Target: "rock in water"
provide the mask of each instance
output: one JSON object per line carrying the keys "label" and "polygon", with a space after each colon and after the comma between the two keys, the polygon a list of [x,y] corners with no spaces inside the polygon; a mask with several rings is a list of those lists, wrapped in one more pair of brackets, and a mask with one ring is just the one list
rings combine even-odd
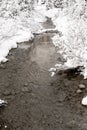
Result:
{"label": "rock in water", "polygon": [[78,94],[82,93],[82,90],[78,89],[77,92]]}
{"label": "rock in water", "polygon": [[87,96],[85,96],[82,100],[82,105],[87,106]]}
{"label": "rock in water", "polygon": [[81,89],[85,89],[87,87],[83,84],[79,84],[79,88]]}

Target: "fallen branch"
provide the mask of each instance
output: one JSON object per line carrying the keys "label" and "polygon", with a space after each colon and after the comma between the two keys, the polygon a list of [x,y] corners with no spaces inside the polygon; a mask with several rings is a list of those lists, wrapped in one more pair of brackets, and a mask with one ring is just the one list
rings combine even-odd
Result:
{"label": "fallen branch", "polygon": [[42,32],[33,33],[33,35],[39,35],[43,33],[59,33],[59,35],[62,35],[60,31],[53,29],[49,29],[45,30],[40,31]]}

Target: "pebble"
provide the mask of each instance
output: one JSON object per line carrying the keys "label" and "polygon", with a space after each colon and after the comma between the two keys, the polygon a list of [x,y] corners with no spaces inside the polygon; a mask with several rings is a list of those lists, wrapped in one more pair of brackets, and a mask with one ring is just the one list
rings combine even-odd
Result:
{"label": "pebble", "polygon": [[12,55],[12,52],[9,52],[9,55]]}
{"label": "pebble", "polygon": [[26,104],[26,101],[25,100],[21,100],[21,102],[22,104]]}
{"label": "pebble", "polygon": [[82,128],[83,130],[87,130],[87,123],[84,123],[79,125],[81,129]]}
{"label": "pebble", "polygon": [[82,93],[82,90],[78,89],[77,92],[78,94]]}
{"label": "pebble", "polygon": [[7,126],[7,125],[4,126],[6,130]]}
{"label": "pebble", "polygon": [[8,96],[12,94],[11,93],[9,90],[5,90],[3,93],[4,96]]}
{"label": "pebble", "polygon": [[0,64],[0,68],[3,69],[7,68],[5,67],[4,64]]}
{"label": "pebble", "polygon": [[28,86],[28,83],[25,83],[24,86]]}
{"label": "pebble", "polygon": [[21,92],[28,92],[29,91],[27,87],[23,87],[21,90],[23,91]]}
{"label": "pebble", "polygon": [[66,97],[66,93],[61,91],[59,91],[58,97],[57,101],[62,102],[64,101]]}
{"label": "pebble", "polygon": [[76,121],[74,120],[70,121],[67,123],[67,125],[68,127],[73,128],[71,127],[76,126]]}
{"label": "pebble", "polygon": [[16,93],[13,89],[11,93],[12,95],[16,95]]}
{"label": "pebble", "polygon": [[87,87],[83,84],[79,84],[79,88],[81,89],[85,89]]}

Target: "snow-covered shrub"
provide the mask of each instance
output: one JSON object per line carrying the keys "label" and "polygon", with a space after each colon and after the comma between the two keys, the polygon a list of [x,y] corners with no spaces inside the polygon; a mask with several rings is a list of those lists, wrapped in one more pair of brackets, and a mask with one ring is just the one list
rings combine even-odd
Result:
{"label": "snow-covered shrub", "polygon": [[27,14],[28,16],[30,11],[33,7],[34,0],[3,0],[5,1],[1,0],[0,3],[0,16],[3,17],[10,17],[8,16],[12,17],[17,16],[24,12],[28,13]]}
{"label": "snow-covered shrub", "polygon": [[50,0],[46,1],[46,3],[47,9],[54,8],[63,8],[64,0]]}
{"label": "snow-covered shrub", "polygon": [[65,0],[63,10],[62,10],[57,14],[57,18],[54,18],[54,22],[58,30],[62,32],[62,33],[61,37],[57,35],[53,38],[54,42],[54,43],[57,47],[58,45],[59,51],[63,56],[66,60],[65,66],[69,67],[84,66],[85,68],[82,73],[86,79],[87,75],[87,2],[84,0],[83,1],[81,0]]}

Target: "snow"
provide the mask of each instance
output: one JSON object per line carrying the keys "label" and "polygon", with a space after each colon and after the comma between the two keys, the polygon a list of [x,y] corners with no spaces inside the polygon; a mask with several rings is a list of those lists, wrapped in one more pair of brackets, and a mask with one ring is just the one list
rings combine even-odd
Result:
{"label": "snow", "polygon": [[[34,38],[33,33],[38,32],[42,30],[43,30],[43,28],[41,24],[42,22],[46,20],[45,17],[45,15],[40,11],[41,9],[41,7],[39,5],[38,7],[31,11],[29,15],[29,18],[26,12],[22,12],[22,14],[20,11],[20,14],[14,18],[15,17],[0,17],[0,62],[6,62],[8,59],[6,57],[11,49],[13,48],[17,48],[17,43],[22,43],[20,42],[28,41]],[[9,14],[9,11],[6,12]],[[38,8],[40,7],[40,9]]]}
{"label": "snow", "polygon": [[57,68],[51,68],[50,67],[49,72],[51,72],[51,77],[53,77],[55,75],[56,69]]}
{"label": "snow", "polygon": [[[66,5],[65,4],[63,9],[58,9],[52,8],[54,9],[49,10],[47,15],[48,16],[52,18],[53,22],[55,25],[57,30],[60,31],[61,35],[55,35],[52,39],[55,46],[56,47],[58,48],[58,53],[60,53],[63,58],[64,58],[66,62],[64,63],[63,68],[70,68],[79,66],[83,66],[84,68],[81,73],[83,76],[84,74],[84,78],[87,78],[87,2],[84,1],[86,0],[80,1],[82,0],[76,0],[76,2],[72,1],[73,2],[69,1],[68,4],[68,6]],[[52,12],[52,13],[48,13],[50,12]],[[61,68],[62,64],[60,67]],[[65,2],[66,4],[66,1]],[[50,14],[52,15],[49,15]]]}
{"label": "snow", "polygon": [[82,100],[82,105],[87,106],[87,96],[85,96]]}
{"label": "snow", "polygon": [[56,68],[50,68],[49,71],[56,71]]}
{"label": "snow", "polygon": [[0,62],[3,61],[3,62],[7,61],[6,55],[7,56],[9,52],[9,50],[13,49],[11,48],[15,48],[17,47],[17,43],[20,42],[27,41],[31,39],[32,37],[33,39],[33,36],[31,32],[27,29],[18,27],[17,23],[16,25],[17,21],[15,21],[12,19],[6,19],[8,20],[1,18],[0,19]]}
{"label": "snow", "polygon": [[55,74],[55,72],[51,72],[51,76],[52,78]]}
{"label": "snow", "polygon": [[2,104],[7,104],[7,101],[1,100],[0,98],[0,106],[4,105]]}

